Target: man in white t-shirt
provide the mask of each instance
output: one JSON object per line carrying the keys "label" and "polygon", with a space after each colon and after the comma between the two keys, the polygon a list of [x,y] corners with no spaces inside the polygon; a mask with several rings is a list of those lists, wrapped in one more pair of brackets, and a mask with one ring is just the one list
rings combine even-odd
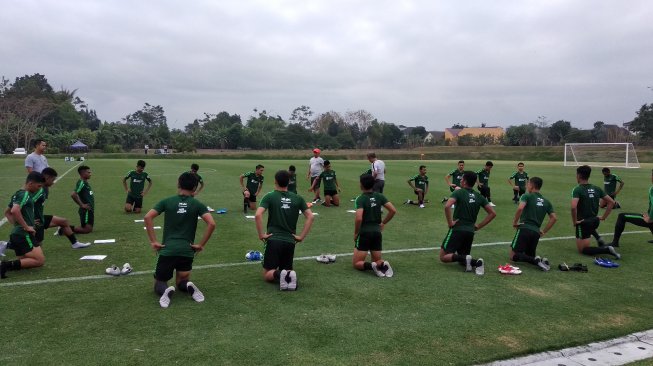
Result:
{"label": "man in white t-shirt", "polygon": [[311,187],[313,186],[313,182],[317,179],[314,189],[315,195],[313,202],[314,203],[320,202],[320,181],[319,177],[322,172],[324,168],[324,161],[322,157],[320,157],[321,150],[318,147],[313,150],[314,157],[311,158],[309,162],[309,167],[307,173],[306,179],[309,180],[310,178]]}
{"label": "man in white t-shirt", "polygon": [[371,163],[371,173],[375,180],[375,183],[373,187],[373,191],[376,192],[383,193],[384,186],[385,180],[385,163],[381,160],[377,159],[374,151],[367,154],[368,161]]}
{"label": "man in white t-shirt", "polygon": [[49,167],[47,160],[44,153],[48,144],[42,139],[36,139],[34,142],[34,151],[27,156],[25,160],[25,165],[28,174],[34,171],[40,173],[46,168]]}

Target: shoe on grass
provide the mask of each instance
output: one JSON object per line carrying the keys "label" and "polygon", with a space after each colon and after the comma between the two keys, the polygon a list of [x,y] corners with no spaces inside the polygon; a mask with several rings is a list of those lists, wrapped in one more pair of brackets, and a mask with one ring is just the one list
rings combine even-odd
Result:
{"label": "shoe on grass", "polygon": [[121,272],[120,270],[121,275],[126,275],[132,272],[133,270],[133,269],[129,263],[125,263],[122,267]]}
{"label": "shoe on grass", "polygon": [[379,277],[385,277],[385,275],[378,267],[376,262],[372,262],[371,264],[373,272]]}
{"label": "shoe on grass", "polygon": [[471,264],[472,256],[470,255],[466,255],[465,262],[465,272],[472,272],[473,269]]}
{"label": "shoe on grass", "polygon": [[198,302],[202,302],[206,299],[205,298],[203,294],[195,284],[191,282],[187,282],[187,288],[192,289],[193,289],[191,296],[194,301]]}
{"label": "shoe on grass", "polygon": [[175,291],[175,290],[174,286],[170,286],[164,291],[163,295],[159,298],[159,303],[162,308],[168,308],[170,304],[171,298]]}
{"label": "shoe on grass", "polygon": [[327,259],[328,257],[329,262],[333,263],[334,262],[336,261],[336,255],[334,254],[326,254]]}
{"label": "shoe on grass", "polygon": [[112,266],[105,269],[105,273],[109,275],[115,276],[119,276],[121,272],[120,268],[115,265],[112,265]]}
{"label": "shoe on grass", "polygon": [[621,255],[617,252],[616,251],[613,246],[609,246],[607,247],[610,252],[610,254],[614,256],[617,259],[621,259]]}
{"label": "shoe on grass", "polygon": [[294,270],[290,270],[289,273],[290,280],[287,287],[288,291],[295,291],[297,288],[297,275],[295,271]]}
{"label": "shoe on grass", "polygon": [[288,290],[288,282],[286,279],[288,272],[287,270],[281,270],[280,273],[280,282],[279,280],[280,289],[281,291],[285,291]]}
{"label": "shoe on grass", "polygon": [[384,272],[386,277],[393,277],[394,273],[394,272],[388,261],[384,261],[384,265],[386,268],[385,272]]}
{"label": "shoe on grass", "polygon": [[316,257],[316,261],[322,263],[328,263],[330,262],[328,256],[324,254],[322,254]]}
{"label": "shoe on grass", "polygon": [[92,244],[90,243],[84,243],[78,241],[75,243],[70,246],[74,249],[79,249],[88,247]]}
{"label": "shoe on grass", "polygon": [[480,258],[476,261],[479,263],[480,263],[475,269],[475,271],[476,275],[480,276],[484,275],[485,271],[484,270],[484,262],[482,258]]}

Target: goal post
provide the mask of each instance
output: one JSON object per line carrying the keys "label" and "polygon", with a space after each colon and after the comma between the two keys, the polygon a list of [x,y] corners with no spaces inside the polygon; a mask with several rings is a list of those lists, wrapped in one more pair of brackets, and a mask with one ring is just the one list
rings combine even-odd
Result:
{"label": "goal post", "polygon": [[579,166],[584,165],[605,167],[626,168],[639,168],[640,166],[633,143],[566,143],[564,154],[564,166]]}

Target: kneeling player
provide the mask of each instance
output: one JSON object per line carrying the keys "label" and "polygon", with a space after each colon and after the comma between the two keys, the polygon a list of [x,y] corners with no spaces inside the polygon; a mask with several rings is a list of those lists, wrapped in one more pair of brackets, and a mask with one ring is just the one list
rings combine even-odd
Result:
{"label": "kneeling player", "polygon": [[[471,255],[471,248],[475,232],[481,229],[494,219],[496,214],[486,198],[472,189],[477,179],[476,173],[470,171],[463,174],[461,181],[461,189],[454,190],[450,197],[445,204],[444,210],[447,223],[450,228],[442,244],[439,255],[440,260],[445,263],[457,262],[465,267],[465,272],[471,272],[475,269],[477,275],[484,275],[484,262],[482,258],[474,259]],[[481,207],[488,213],[481,223],[476,224],[478,213]],[[451,207],[455,204],[453,219]]]}
{"label": "kneeling player", "polygon": [[[517,230],[511,246],[510,256],[510,260],[517,262],[527,262],[536,265],[545,271],[549,271],[550,267],[547,259],[536,255],[536,250],[540,237],[544,235],[550,230],[557,220],[557,217],[549,200],[545,198],[539,193],[542,186],[543,180],[538,177],[532,177],[527,184],[527,193],[521,196],[519,205],[515,214],[513,221],[513,225]],[[539,230],[544,218],[548,213],[549,219],[544,230]]]}
{"label": "kneeling player", "polygon": [[[127,196],[124,209],[128,212],[140,213],[142,208],[143,201],[143,197],[148,193],[152,186],[152,182],[147,172],[143,172],[146,165],[145,161],[139,160],[137,163],[136,169],[129,171],[122,181]],[[148,186],[145,190],[145,180],[148,180]],[[129,178],[129,188],[126,182]]]}
{"label": "kneeling player", "polygon": [[[395,208],[382,193],[373,192],[375,180],[372,175],[364,175],[360,177],[360,186],[362,194],[357,197],[355,201],[355,208],[356,210],[354,236],[355,247],[353,255],[353,267],[361,271],[372,270],[379,277],[392,277],[394,273],[392,268],[388,262],[382,259],[382,231],[385,225],[392,219],[396,212]],[[385,218],[382,220],[381,207],[386,207],[388,212]],[[371,256],[371,262],[365,262],[368,251]]]}
{"label": "kneeling player", "polygon": [[[257,209],[255,216],[256,227],[259,239],[265,242],[263,266],[263,277],[266,282],[279,283],[279,289],[293,291],[297,289],[297,275],[293,268],[294,252],[296,243],[302,242],[310,230],[314,217],[311,211],[302,197],[287,190],[290,178],[288,171],[280,170],[275,175],[275,190],[268,193],[261,199],[260,205]],[[296,226],[300,210],[306,218],[304,226],[300,235],[296,235]],[[263,230],[263,214],[268,210],[267,230]]]}
{"label": "kneeling player", "polygon": [[[640,214],[634,213],[619,213],[615,226],[613,242],[609,245],[613,247],[619,247],[619,240],[625,228],[625,223],[630,223],[642,227],[647,227],[653,234],[653,186],[649,187],[648,204],[648,209],[647,213]],[[653,169],[652,171],[651,180],[653,184]],[[649,243],[653,243],[653,241],[649,241]]]}
{"label": "kneeling player", "polygon": [[428,184],[429,186],[428,177],[426,174],[426,166],[422,165],[419,168],[419,174],[412,177],[407,181],[408,185],[413,188],[414,192],[417,196],[417,203],[412,200],[407,200],[405,204],[418,204],[420,208],[424,208],[425,197],[428,192]]}
{"label": "kneeling player", "polygon": [[[204,302],[204,295],[193,283],[189,281],[195,254],[203,250],[215,228],[215,223],[210,213],[205,205],[197,200],[193,196],[198,184],[197,178],[191,173],[182,173],[178,180],[178,195],[172,196],[159,202],[144,217],[148,237],[152,248],[157,252],[158,256],[154,277],[154,290],[160,297],[159,302],[161,307],[165,308],[169,306],[172,294],[176,291],[174,286],[168,286],[167,282],[173,278],[173,274],[176,270],[176,286],[180,291],[189,293],[196,302]],[[153,227],[153,219],[162,213],[165,214],[164,229],[164,235],[162,243],[158,242]],[[199,244],[195,244],[195,235],[199,215],[207,226]]]}

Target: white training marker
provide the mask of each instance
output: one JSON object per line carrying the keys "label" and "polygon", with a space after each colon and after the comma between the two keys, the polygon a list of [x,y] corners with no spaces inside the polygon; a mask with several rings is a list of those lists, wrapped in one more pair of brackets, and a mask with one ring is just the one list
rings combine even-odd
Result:
{"label": "white training marker", "polygon": [[114,239],[102,239],[98,240],[96,240],[95,239],[94,244],[103,244],[114,243],[117,241]]}
{"label": "white training marker", "polygon": [[[161,229],[161,226],[154,226],[153,229],[158,230],[156,229]],[[145,227],[142,228],[145,230],[147,230],[147,228]]]}
{"label": "white training marker", "polygon": [[251,215],[246,215],[245,218],[249,219],[253,219],[256,217]]}
{"label": "white training marker", "polygon": [[347,210],[348,213],[356,213],[356,211],[354,210]]}
{"label": "white training marker", "polygon": [[144,219],[137,219],[133,221],[136,223],[144,222]]}
{"label": "white training marker", "polygon": [[80,260],[90,260],[101,261],[107,257],[107,255],[87,255],[82,257],[81,256]]}

